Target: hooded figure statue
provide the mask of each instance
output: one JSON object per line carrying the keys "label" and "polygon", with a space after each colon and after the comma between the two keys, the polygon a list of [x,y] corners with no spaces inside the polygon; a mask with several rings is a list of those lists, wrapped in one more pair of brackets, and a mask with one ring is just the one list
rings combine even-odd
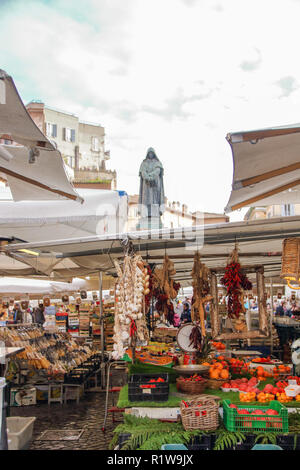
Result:
{"label": "hooded figure statue", "polygon": [[139,172],[140,180],[139,203],[139,212],[142,217],[160,217],[164,211],[164,204],[165,200],[163,179],[164,169],[153,148],[149,148],[146,157],[141,164]]}

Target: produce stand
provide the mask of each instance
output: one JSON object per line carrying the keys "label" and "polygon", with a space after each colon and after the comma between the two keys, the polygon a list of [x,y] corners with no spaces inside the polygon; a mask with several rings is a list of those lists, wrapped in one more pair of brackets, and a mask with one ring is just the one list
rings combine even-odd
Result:
{"label": "produce stand", "polygon": [[[269,336],[270,321],[266,307],[265,277],[277,275],[281,264],[280,254],[283,237],[281,220],[251,222],[211,226],[204,230],[204,243],[201,249],[201,261],[196,247],[189,252],[183,239],[169,234],[164,239],[164,229],[154,234],[139,232],[117,236],[91,237],[87,239],[43,242],[39,244],[19,244],[9,250],[33,249],[39,252],[53,252],[54,256],[74,262],[83,261],[85,265],[98,261],[104,273],[116,276],[113,349],[108,369],[114,364],[118,365],[126,355],[133,365],[141,370],[129,373],[143,374],[140,361],[163,364],[165,359],[170,363],[199,362],[209,366],[208,382],[211,388],[206,387],[202,393],[208,396],[217,396],[219,401],[228,400],[237,406],[268,406],[275,399],[280,405],[295,409],[299,408],[299,400],[288,400],[282,387],[279,392],[270,393],[266,389],[267,383],[275,390],[279,381],[288,375],[287,370],[279,370],[283,377],[262,376],[253,400],[249,400],[252,391],[240,389],[236,391],[223,391],[235,374],[250,375],[246,379],[248,388],[251,379],[250,368],[251,358],[264,356],[259,347],[242,351],[235,346],[257,338],[263,347]],[[248,330],[242,314],[236,310],[237,301],[242,302],[241,293],[235,291],[230,284],[233,309],[228,309],[235,330],[223,332],[220,320],[218,286],[229,271],[229,266],[236,267],[238,258],[232,257],[230,264],[227,257],[233,248],[240,257],[244,278],[244,290],[250,290],[251,283],[255,283],[258,294],[259,312],[257,328]],[[162,322],[173,326],[172,302],[177,296],[179,282],[184,285],[193,283],[194,290],[197,294],[192,304],[192,334],[187,339],[189,351],[177,349],[174,328],[159,328]],[[143,409],[143,413],[147,413],[146,409],[179,410],[184,401],[188,407],[191,396],[181,396],[175,384],[178,374],[168,365],[169,389],[167,400],[129,400],[128,385],[122,388],[117,405],[120,410],[125,409],[124,420],[137,418],[129,411]],[[214,440],[214,448],[222,448],[229,432],[220,420],[219,428],[210,435],[210,448]],[[210,301],[211,331],[205,331],[204,305]],[[296,235],[299,231],[299,218],[291,218],[285,228]],[[217,343],[223,340],[229,343],[227,349],[218,350],[211,348],[210,339]],[[164,353],[153,350],[152,339],[166,343]],[[100,311],[102,353],[104,350],[104,321],[102,307]],[[233,447],[238,448],[242,438],[236,432],[231,441]],[[197,241],[197,227],[185,236]],[[183,440],[182,427],[180,423],[167,423],[176,426]],[[149,310],[152,319],[149,332],[146,320]],[[151,372],[163,375],[157,364]],[[159,314],[157,331],[155,331],[155,313]],[[167,424],[159,421],[157,433]],[[267,437],[273,440],[273,433],[261,431]],[[144,390],[151,393],[150,379]],[[198,435],[200,443],[204,437],[200,429]],[[235,362],[228,365],[224,358]],[[105,427],[107,413],[106,408],[103,431]],[[185,441],[180,444],[194,445]],[[109,392],[109,387],[107,382],[107,397]],[[243,441],[249,439],[248,434]],[[235,243],[238,239],[238,249]]]}

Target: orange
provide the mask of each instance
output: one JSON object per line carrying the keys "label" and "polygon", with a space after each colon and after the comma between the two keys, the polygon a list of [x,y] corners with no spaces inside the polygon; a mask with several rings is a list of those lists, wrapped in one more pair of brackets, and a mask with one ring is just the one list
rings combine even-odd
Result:
{"label": "orange", "polygon": [[220,375],[220,371],[218,370],[212,370],[214,371],[210,372],[210,378],[213,379],[218,379]]}
{"label": "orange", "polygon": [[264,372],[265,372],[263,367],[262,366],[258,366],[260,367],[257,367],[257,375],[261,377],[264,376]]}
{"label": "orange", "polygon": [[223,367],[222,363],[216,363],[215,366],[215,368],[219,369],[223,369]]}
{"label": "orange", "polygon": [[211,364],[207,362],[203,362],[202,365],[205,366],[210,366]]}
{"label": "orange", "polygon": [[225,369],[224,369],[220,371],[220,377],[223,379],[227,379],[229,376],[229,372]]}

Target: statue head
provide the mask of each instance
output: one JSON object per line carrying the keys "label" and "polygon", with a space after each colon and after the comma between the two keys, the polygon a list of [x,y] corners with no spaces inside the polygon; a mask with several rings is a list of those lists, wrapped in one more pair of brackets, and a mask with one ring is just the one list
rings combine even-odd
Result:
{"label": "statue head", "polygon": [[153,148],[151,147],[150,147],[147,152],[146,158],[149,159],[157,159],[157,157]]}

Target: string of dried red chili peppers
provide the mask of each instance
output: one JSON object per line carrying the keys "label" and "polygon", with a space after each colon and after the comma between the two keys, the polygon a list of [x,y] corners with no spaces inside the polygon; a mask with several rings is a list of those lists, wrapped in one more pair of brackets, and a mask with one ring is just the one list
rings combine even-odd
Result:
{"label": "string of dried red chili peppers", "polygon": [[228,304],[227,303],[228,316],[231,318],[239,318],[240,313],[244,310],[240,300],[242,290],[252,290],[252,283],[242,271],[241,266],[238,262],[231,262],[226,266],[224,275],[221,279],[221,283],[225,286],[227,290]]}

